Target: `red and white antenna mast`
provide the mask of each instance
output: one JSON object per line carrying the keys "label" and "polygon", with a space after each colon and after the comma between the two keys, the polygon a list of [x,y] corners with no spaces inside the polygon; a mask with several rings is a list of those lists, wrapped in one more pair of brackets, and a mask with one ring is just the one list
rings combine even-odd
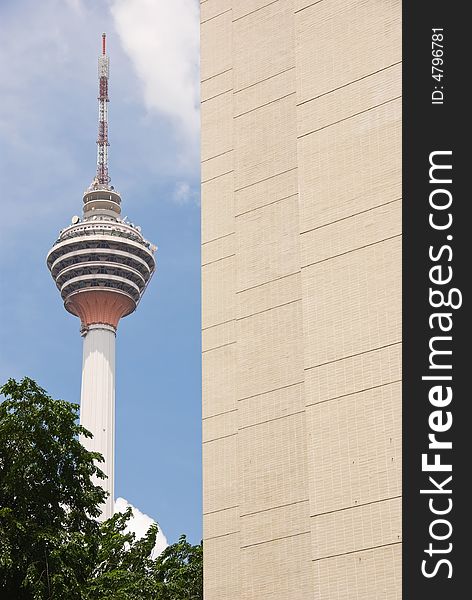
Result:
{"label": "red and white antenna mast", "polygon": [[109,144],[108,137],[108,110],[107,105],[109,101],[108,94],[109,64],[109,59],[106,53],[106,34],[102,33],[102,53],[99,57],[98,62],[99,92],[98,100],[99,102],[99,116],[97,146],[97,164],[96,183],[100,186],[108,186],[110,179],[108,171],[108,148]]}

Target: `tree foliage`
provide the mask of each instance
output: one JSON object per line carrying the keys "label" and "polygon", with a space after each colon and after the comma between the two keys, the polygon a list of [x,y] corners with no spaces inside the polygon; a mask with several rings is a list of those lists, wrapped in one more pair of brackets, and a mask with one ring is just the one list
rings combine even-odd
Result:
{"label": "tree foliage", "polygon": [[151,527],[144,538],[137,541],[134,534],[126,531],[127,522],[132,517],[131,509],[100,524],[96,521],[106,494],[102,488],[93,484],[91,476],[105,477],[96,464],[103,457],[85,449],[78,440],[79,433],[90,438],[90,433],[78,424],[78,406],[61,400],[54,400],[31,379],[26,378],[21,381],[9,380],[0,390],[5,399],[0,404],[0,597],[5,599],[32,600],[54,599],[81,600],[109,599],[120,600],[202,600],[202,545],[192,546],[183,535],[178,542],[170,546],[156,559],[151,558],[157,535],[157,524]]}

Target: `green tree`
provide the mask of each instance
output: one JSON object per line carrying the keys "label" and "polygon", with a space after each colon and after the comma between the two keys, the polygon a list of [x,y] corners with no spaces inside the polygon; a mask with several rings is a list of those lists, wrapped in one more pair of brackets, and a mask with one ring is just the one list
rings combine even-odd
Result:
{"label": "green tree", "polygon": [[97,543],[99,504],[105,500],[105,491],[91,482],[91,476],[105,477],[94,461],[102,457],[86,450],[78,440],[79,433],[91,438],[90,433],[77,424],[78,406],[64,401],[54,400],[30,378],[24,378],[20,383],[10,379],[0,390],[6,399],[0,404],[0,583],[10,598],[43,598],[68,593],[70,598],[80,598],[80,586],[88,578],[86,559]]}
{"label": "green tree", "polygon": [[131,509],[100,524],[96,520],[106,493],[91,481],[91,476],[105,477],[95,463],[103,458],[98,454],[87,451],[78,440],[79,433],[90,438],[90,433],[77,423],[78,406],[64,401],[54,400],[31,379],[26,378],[21,381],[9,380],[0,390],[5,399],[0,405],[0,597],[13,600],[80,599],[147,600],[202,600],[202,545],[191,546],[182,535],[179,542],[169,547],[154,561],[151,556],[157,536],[157,526],[152,526],[143,539],[136,540],[133,533],[125,532],[127,522],[131,517]]}
{"label": "green tree", "polygon": [[183,535],[176,544],[168,546],[155,560],[150,557],[155,544],[158,531],[157,525],[151,526],[144,538],[136,541],[134,533],[124,531],[131,514],[131,507],[125,513],[117,514],[102,524],[99,551],[94,563],[94,568],[87,583],[84,587],[83,597],[89,600],[141,600],[145,599],[166,600],[203,600],[202,562],[203,558],[202,545],[192,546]]}
{"label": "green tree", "polygon": [[166,548],[154,563],[154,572],[156,580],[162,587],[162,600],[203,600],[203,544],[192,545],[187,541],[185,536],[181,536],[178,542]]}

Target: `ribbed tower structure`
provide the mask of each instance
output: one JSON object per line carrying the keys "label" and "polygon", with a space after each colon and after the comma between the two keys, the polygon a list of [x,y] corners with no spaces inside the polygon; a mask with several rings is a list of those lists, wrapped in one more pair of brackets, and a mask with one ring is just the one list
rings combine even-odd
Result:
{"label": "ribbed tower structure", "polygon": [[92,183],[83,196],[83,217],[72,217],[72,224],[61,231],[59,237],[47,255],[47,265],[61,294],[66,310],[80,318],[83,341],[83,360],[80,423],[93,434],[93,439],[83,439],[82,443],[90,450],[100,452],[106,461],[100,465],[107,476],[107,480],[96,480],[109,494],[102,512],[102,520],[113,515],[114,492],[115,369],[115,338],[119,320],[135,310],[155,270],[154,246],[143,238],[140,228],[121,219],[121,196],[110,184],[108,169],[108,125],[107,108],[108,100],[109,59],[106,53],[106,35],[102,35],[102,52],[98,63],[99,86],[99,118],[97,148],[97,173]]}

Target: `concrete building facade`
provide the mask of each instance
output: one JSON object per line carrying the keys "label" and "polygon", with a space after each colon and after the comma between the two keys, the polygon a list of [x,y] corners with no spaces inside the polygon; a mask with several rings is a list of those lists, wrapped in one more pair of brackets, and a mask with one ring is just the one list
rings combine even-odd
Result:
{"label": "concrete building facade", "polygon": [[203,460],[204,514],[204,583],[206,600],[392,600],[401,598],[401,2],[394,0],[204,0],[201,5]]}

